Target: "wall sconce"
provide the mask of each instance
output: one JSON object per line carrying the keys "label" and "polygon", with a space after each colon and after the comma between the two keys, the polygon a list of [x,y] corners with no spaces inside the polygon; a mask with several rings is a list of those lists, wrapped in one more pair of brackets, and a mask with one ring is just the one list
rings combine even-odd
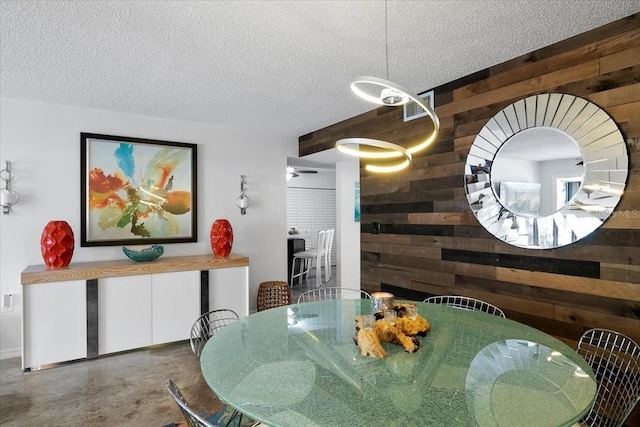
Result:
{"label": "wall sconce", "polygon": [[4,214],[8,214],[10,210],[10,207],[14,205],[18,202],[19,198],[18,194],[14,190],[10,189],[9,185],[15,176],[14,172],[10,170],[10,165],[9,161],[5,161],[5,168],[0,171],[0,180],[4,182],[4,188],[0,189],[0,206],[2,206],[3,212]]}
{"label": "wall sconce", "polygon": [[241,175],[241,184],[240,182],[241,195],[237,198],[236,203],[240,209],[241,215],[246,215],[246,209],[250,206],[250,201],[246,194],[247,184],[245,175]]}

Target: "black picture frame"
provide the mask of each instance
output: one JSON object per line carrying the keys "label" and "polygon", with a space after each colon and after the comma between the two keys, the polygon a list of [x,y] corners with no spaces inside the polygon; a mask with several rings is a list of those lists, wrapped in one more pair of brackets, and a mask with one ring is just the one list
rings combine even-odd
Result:
{"label": "black picture frame", "polygon": [[81,246],[121,246],[197,242],[197,144],[88,133],[81,132],[80,137],[81,151]]}

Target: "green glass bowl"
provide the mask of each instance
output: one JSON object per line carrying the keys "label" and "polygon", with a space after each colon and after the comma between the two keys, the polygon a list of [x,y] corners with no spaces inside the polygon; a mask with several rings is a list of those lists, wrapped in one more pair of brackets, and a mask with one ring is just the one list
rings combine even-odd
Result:
{"label": "green glass bowl", "polygon": [[155,260],[163,254],[164,250],[163,245],[155,245],[142,249],[138,249],[123,247],[122,249],[125,255],[132,260],[138,262],[149,262]]}

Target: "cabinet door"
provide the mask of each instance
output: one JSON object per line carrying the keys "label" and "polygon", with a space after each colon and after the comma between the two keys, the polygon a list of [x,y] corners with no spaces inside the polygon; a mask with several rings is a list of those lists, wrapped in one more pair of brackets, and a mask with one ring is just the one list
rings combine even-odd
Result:
{"label": "cabinet door", "polygon": [[86,281],[69,281],[52,283],[32,284],[23,286],[23,369],[32,368],[41,365],[85,358],[87,353]]}
{"label": "cabinet door", "polygon": [[138,275],[122,277],[98,279],[98,326],[99,354],[103,354],[133,349],[152,345],[152,306],[151,275]]}
{"label": "cabinet door", "polygon": [[249,266],[245,267],[225,268],[209,270],[209,306],[210,310],[221,309],[229,309],[234,310],[241,318],[249,315],[249,296],[248,273]]}
{"label": "cabinet door", "polygon": [[200,314],[200,271],[188,271],[157,274],[152,275],[153,287],[153,344],[158,344],[188,339],[190,334],[191,327]]}

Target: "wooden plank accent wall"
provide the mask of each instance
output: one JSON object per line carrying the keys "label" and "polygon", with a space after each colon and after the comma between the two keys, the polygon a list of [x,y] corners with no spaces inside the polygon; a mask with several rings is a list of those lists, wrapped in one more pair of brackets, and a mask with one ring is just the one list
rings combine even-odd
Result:
{"label": "wooden plank accent wall", "polygon": [[[640,13],[489,68],[434,89],[436,110],[441,122],[441,130],[435,143],[416,157],[409,169],[393,175],[371,174],[361,168],[361,287],[368,291],[389,290],[400,296],[420,299],[433,294],[457,294],[480,298],[500,306],[509,318],[531,325],[557,337],[573,347],[585,329],[596,327],[618,330],[640,343]],[[615,212],[600,229],[581,241],[559,249],[531,250],[517,248],[496,239],[479,224],[467,204],[463,183],[466,155],[476,135],[488,120],[507,105],[525,97],[548,92],[566,93],[587,99],[604,109],[617,123],[627,142],[630,168],[626,191]],[[423,118],[404,123],[401,108],[382,107],[299,138],[300,156],[332,148],[338,138],[354,136],[383,139],[407,146],[430,129],[429,119]],[[640,425],[638,407],[629,422]]]}

